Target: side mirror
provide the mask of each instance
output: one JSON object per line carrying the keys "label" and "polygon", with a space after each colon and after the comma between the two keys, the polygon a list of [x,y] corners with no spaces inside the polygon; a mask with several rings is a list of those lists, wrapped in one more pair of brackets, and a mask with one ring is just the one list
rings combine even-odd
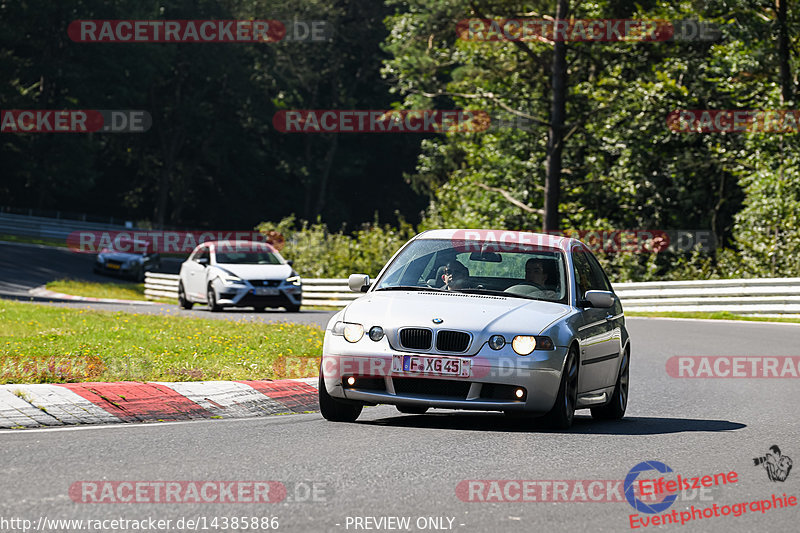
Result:
{"label": "side mirror", "polygon": [[293,266],[294,262],[293,260],[286,260],[286,264],[290,266]]}
{"label": "side mirror", "polygon": [[585,293],[585,300],[591,307],[600,308],[609,308],[613,306],[615,301],[615,297],[613,293],[609,291],[590,290]]}
{"label": "side mirror", "polygon": [[196,260],[197,263],[205,267],[206,266],[209,264],[209,259],[205,257],[203,257],[201,258],[196,259]]}
{"label": "side mirror", "polygon": [[370,279],[368,275],[362,274],[351,274],[348,279],[348,285],[351,291],[356,292],[366,292],[370,285]]}

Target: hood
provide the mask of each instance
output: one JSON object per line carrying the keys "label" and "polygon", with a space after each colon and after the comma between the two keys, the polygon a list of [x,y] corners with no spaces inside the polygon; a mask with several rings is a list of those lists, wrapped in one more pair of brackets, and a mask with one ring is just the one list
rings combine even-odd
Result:
{"label": "hood", "polygon": [[141,254],[122,252],[109,251],[98,254],[98,257],[101,257],[106,260],[110,260],[120,262],[125,262],[130,260],[139,259],[143,257]]}
{"label": "hood", "polygon": [[292,267],[287,264],[257,265],[233,264],[219,264],[214,266],[222,270],[230,272],[242,279],[249,280],[258,280],[262,279],[271,280],[283,280],[292,275]]}
{"label": "hood", "polygon": [[[377,291],[369,293],[350,304],[344,312],[343,321],[362,323],[366,329],[378,324],[386,330],[409,326],[463,330],[479,335],[483,333],[539,334],[554,321],[570,312],[571,308],[565,304],[511,297],[466,294],[457,292],[421,291]],[[439,326],[431,321],[435,318],[443,319]]]}

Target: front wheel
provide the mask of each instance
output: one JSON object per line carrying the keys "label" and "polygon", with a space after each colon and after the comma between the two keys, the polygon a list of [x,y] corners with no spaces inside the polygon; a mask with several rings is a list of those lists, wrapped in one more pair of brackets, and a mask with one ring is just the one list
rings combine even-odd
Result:
{"label": "front wheel", "polygon": [[178,291],[178,302],[180,307],[184,309],[189,310],[193,307],[194,304],[186,298],[185,290],[182,282],[179,282]]}
{"label": "front wheel", "polygon": [[625,350],[621,364],[616,384],[609,403],[603,406],[592,408],[591,411],[592,417],[596,419],[613,420],[618,420],[623,418],[626,410],[628,397],[629,381],[629,350]]}
{"label": "front wheel", "polygon": [[319,381],[319,402],[321,414],[327,420],[341,422],[352,422],[356,420],[362,411],[363,406],[361,405],[342,402],[330,396],[326,388],[322,374],[320,372]]}
{"label": "front wheel", "polygon": [[299,305],[286,305],[285,307],[287,311],[287,312],[291,312],[295,313],[300,311],[301,306]]}
{"label": "front wheel", "polygon": [[575,409],[577,402],[578,380],[578,358],[576,349],[573,347],[569,350],[562,374],[561,382],[553,408],[543,418],[543,422],[549,427],[556,429],[569,429],[573,422]]}
{"label": "front wheel", "polygon": [[219,312],[222,308],[217,304],[215,292],[213,288],[209,283],[207,290],[207,303],[208,307],[211,312]]}

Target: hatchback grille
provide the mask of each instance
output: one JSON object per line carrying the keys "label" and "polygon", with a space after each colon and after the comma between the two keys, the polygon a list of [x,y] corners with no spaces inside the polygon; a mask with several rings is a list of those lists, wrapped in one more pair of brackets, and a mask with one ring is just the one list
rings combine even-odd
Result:
{"label": "hatchback grille", "polygon": [[400,331],[400,342],[403,347],[411,349],[424,350],[430,349],[432,344],[432,330],[421,328],[405,328]]}
{"label": "hatchback grille", "polygon": [[280,285],[280,280],[248,280],[253,286],[258,287],[276,287]]}
{"label": "hatchback grille", "polygon": [[468,348],[470,340],[470,335],[466,332],[443,330],[438,332],[437,336],[436,347],[438,351],[447,352],[464,352]]}
{"label": "hatchback grille", "polygon": [[416,394],[432,396],[440,396],[463,399],[466,399],[470,388],[470,382],[419,378],[393,378],[393,383],[396,394]]}

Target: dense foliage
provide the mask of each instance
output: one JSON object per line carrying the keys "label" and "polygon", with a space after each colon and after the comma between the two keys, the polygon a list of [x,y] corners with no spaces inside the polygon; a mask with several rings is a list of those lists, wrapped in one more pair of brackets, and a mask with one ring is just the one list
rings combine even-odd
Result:
{"label": "dense foliage", "polygon": [[[667,115],[677,109],[793,109],[797,108],[800,9],[785,0],[645,0],[641,2],[553,0],[176,0],[159,2],[124,0],[0,0],[0,109],[148,109],[154,126],[145,134],[1,134],[0,139],[0,204],[121,215],[155,225],[241,229],[257,224],[288,236],[286,251],[304,276],[341,276],[356,270],[374,274],[397,247],[418,229],[459,226],[541,230],[546,186],[557,167],[560,227],[582,229],[684,229],[712,231],[721,247],[716,253],[600,254],[619,279],[800,275],[800,164],[797,134],[675,132],[667,126]],[[83,44],[70,41],[64,28],[74,19],[149,19],[258,18],[328,20],[337,32],[325,43],[217,44]],[[700,20],[720,28],[716,38],[657,42],[566,42],[564,73],[554,76],[554,43],[547,40],[516,42],[477,42],[458,38],[458,22],[469,18],[554,17],[559,2],[570,19]],[[273,113],[288,109],[480,109],[512,124],[485,131],[437,134],[283,134],[271,127]],[[558,83],[564,83],[565,115],[563,125],[552,119]],[[561,151],[554,154],[552,138],[560,139]]]}

